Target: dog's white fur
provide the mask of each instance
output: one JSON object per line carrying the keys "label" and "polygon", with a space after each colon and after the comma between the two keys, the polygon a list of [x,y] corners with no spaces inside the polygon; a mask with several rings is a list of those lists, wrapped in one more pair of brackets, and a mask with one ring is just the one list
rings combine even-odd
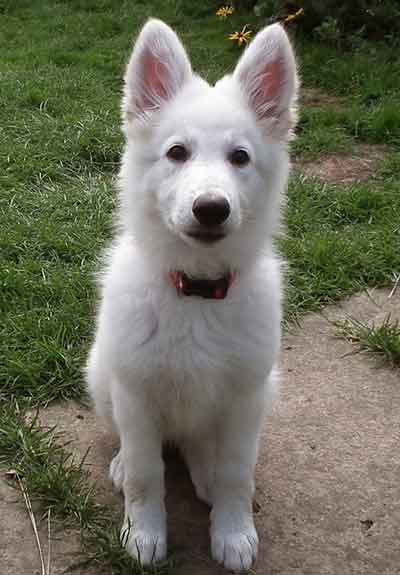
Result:
{"label": "dog's white fur", "polygon": [[[125,494],[125,520],[121,536],[128,551],[145,565],[160,560],[166,556],[166,520],[161,445],[166,439],[177,442],[185,456],[198,496],[211,504],[211,544],[213,557],[232,570],[248,569],[256,557],[258,542],[252,515],[253,476],[264,409],[272,390],[280,337],[280,269],[270,245],[279,220],[280,200],[286,186],[289,166],[286,144],[295,120],[297,77],[294,57],[287,35],[279,25],[271,25],[260,32],[245,51],[232,75],[226,76],[213,87],[193,73],[186,53],[174,32],[162,22],[151,19],[141,31],[127,69],[123,109],[126,144],[120,176],[120,226],[102,282],[102,299],[98,317],[96,338],[87,365],[87,381],[98,412],[112,419],[120,437],[121,449],[109,468],[112,478]],[[232,211],[224,227],[226,238],[207,246],[186,234],[195,223],[192,208],[194,200],[204,192],[226,198]],[[225,300],[179,297],[168,273],[180,269],[190,276],[216,278],[230,271],[237,274]],[[166,156],[168,150],[175,144],[185,144],[191,156],[179,164]],[[229,153],[238,148],[246,148],[251,161],[241,168],[229,162]]]}

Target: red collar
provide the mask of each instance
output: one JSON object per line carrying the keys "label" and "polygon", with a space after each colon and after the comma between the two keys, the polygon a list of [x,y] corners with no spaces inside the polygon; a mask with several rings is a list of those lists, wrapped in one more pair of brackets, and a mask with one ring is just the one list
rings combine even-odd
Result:
{"label": "red collar", "polygon": [[229,273],[215,280],[192,278],[188,276],[182,271],[172,271],[168,274],[171,280],[176,289],[178,296],[196,296],[208,299],[223,299],[226,297],[228,290],[235,279],[235,273]]}

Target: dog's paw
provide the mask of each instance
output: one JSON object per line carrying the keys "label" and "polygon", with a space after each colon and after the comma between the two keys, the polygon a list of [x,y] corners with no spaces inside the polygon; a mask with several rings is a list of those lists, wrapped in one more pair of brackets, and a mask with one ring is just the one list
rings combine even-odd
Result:
{"label": "dog's paw", "polygon": [[143,566],[151,565],[163,560],[166,556],[167,548],[166,537],[164,533],[160,532],[146,531],[143,529],[135,529],[133,525],[129,523],[125,523],[121,530],[121,543],[128,553]]}
{"label": "dog's paw", "polygon": [[121,452],[120,450],[117,455],[111,460],[110,466],[109,475],[113,483],[117,490],[122,490],[124,478],[124,469]]}
{"label": "dog's paw", "polygon": [[258,537],[254,527],[250,526],[239,531],[235,531],[220,529],[212,533],[211,539],[212,557],[226,568],[238,573],[248,571],[251,567],[257,556],[258,546]]}

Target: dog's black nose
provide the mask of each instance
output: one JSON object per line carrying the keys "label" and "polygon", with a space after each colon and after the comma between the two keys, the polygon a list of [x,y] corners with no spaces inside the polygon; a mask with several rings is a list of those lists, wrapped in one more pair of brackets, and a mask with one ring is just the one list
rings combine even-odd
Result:
{"label": "dog's black nose", "polygon": [[215,196],[208,194],[202,194],[194,202],[192,208],[193,213],[198,222],[203,226],[207,228],[213,228],[223,223],[230,215],[230,204],[223,196]]}

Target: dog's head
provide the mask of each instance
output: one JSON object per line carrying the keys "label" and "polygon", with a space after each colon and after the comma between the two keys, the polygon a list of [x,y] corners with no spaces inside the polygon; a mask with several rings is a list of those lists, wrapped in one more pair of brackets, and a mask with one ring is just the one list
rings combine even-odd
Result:
{"label": "dog's head", "polygon": [[215,258],[246,257],[269,241],[279,216],[279,197],[286,184],[289,164],[286,147],[296,118],[295,107],[298,81],[294,56],[288,37],[280,25],[274,24],[261,31],[242,55],[233,73],[212,86],[193,73],[187,54],[175,33],[161,21],[151,19],[143,28],[138,38],[127,69],[123,106],[124,126],[127,142],[121,175],[122,191],[122,218],[138,240],[163,252],[165,248],[181,257]]}

